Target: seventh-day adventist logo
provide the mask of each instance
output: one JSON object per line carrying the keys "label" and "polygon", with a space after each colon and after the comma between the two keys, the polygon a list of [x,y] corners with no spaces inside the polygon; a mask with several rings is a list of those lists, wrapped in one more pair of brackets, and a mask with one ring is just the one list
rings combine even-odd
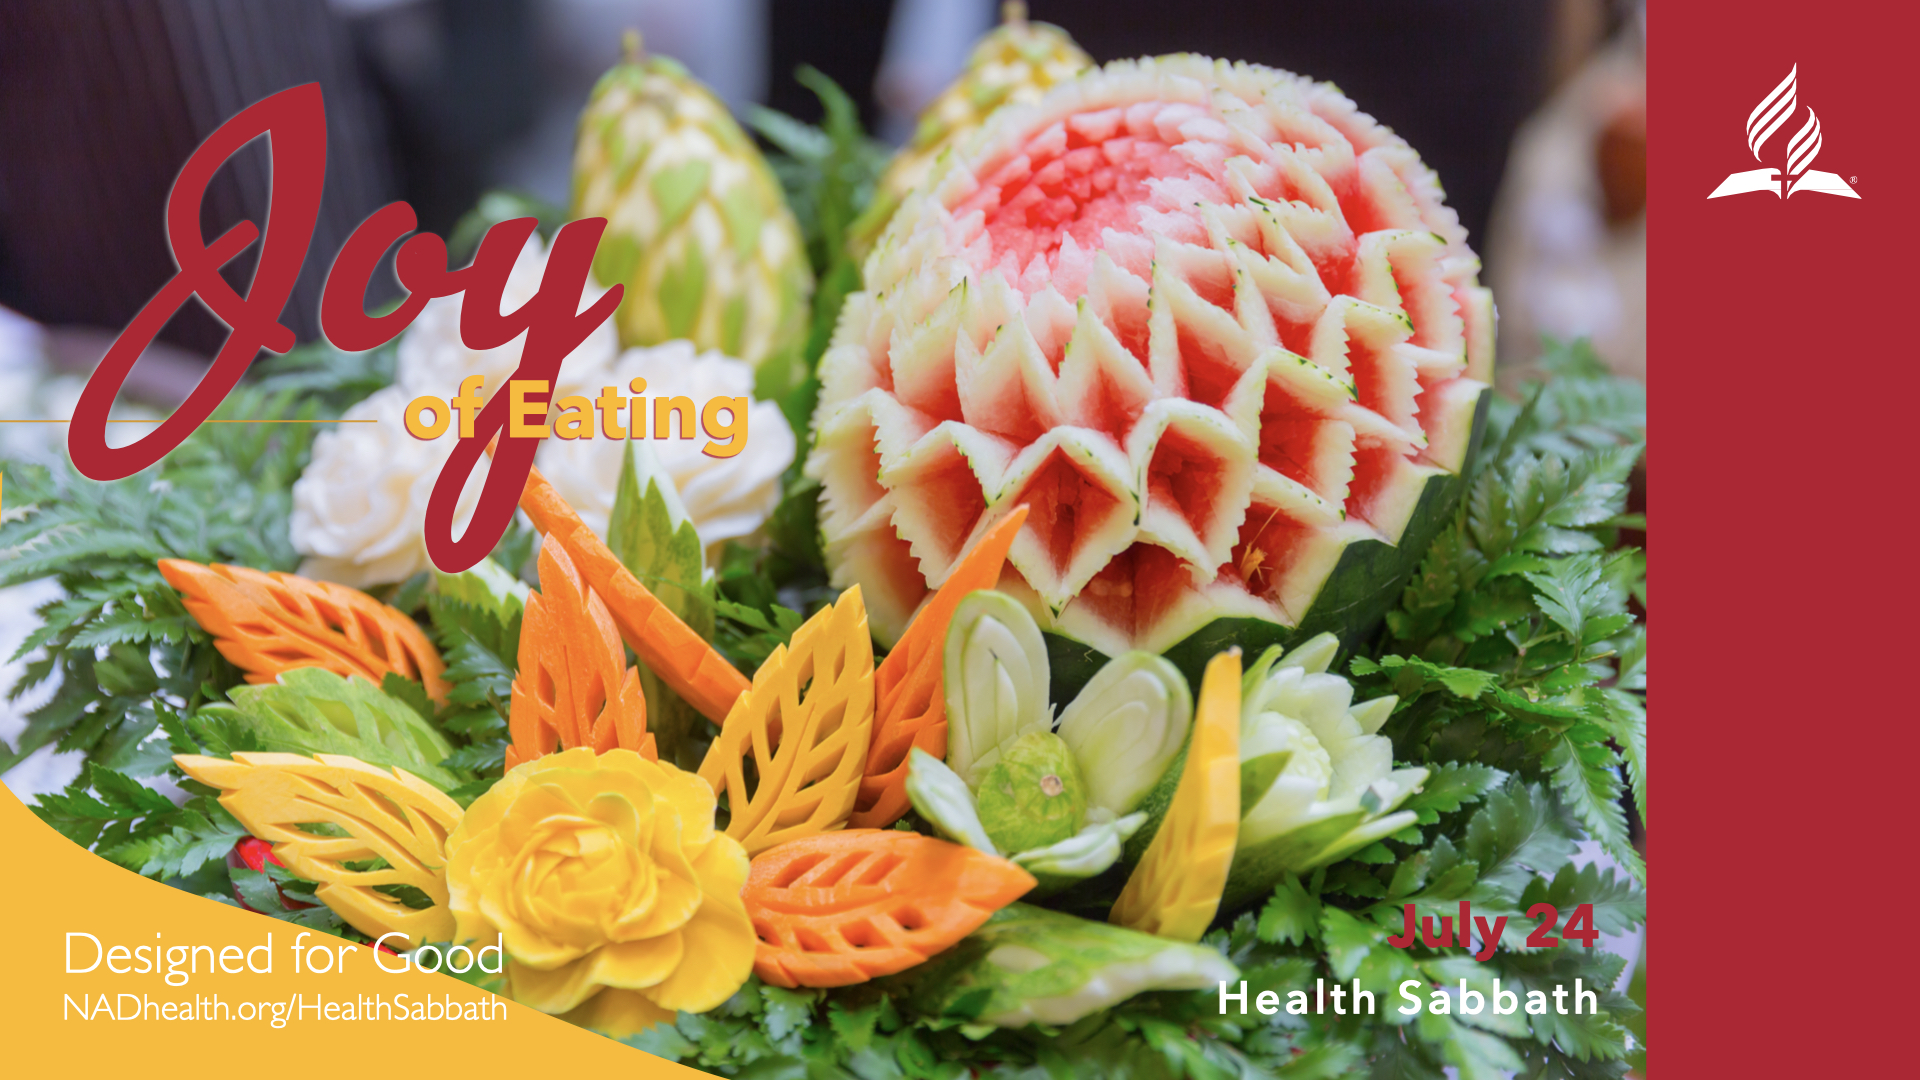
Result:
{"label": "seventh-day adventist logo", "polygon": [[[1816,114],[1808,106],[1806,123],[1787,142],[1786,179],[1778,178],[1779,169],[1765,168],[1732,173],[1707,197],[1712,198],[1754,192],[1767,192],[1783,198],[1804,190],[1860,199],[1845,179],[1833,173],[1807,169],[1820,152],[1822,144],[1821,126]],[[1746,127],[1747,141],[1756,161],[1762,161],[1761,148],[1791,117],[1796,107],[1797,63],[1785,79],[1751,112]]]}

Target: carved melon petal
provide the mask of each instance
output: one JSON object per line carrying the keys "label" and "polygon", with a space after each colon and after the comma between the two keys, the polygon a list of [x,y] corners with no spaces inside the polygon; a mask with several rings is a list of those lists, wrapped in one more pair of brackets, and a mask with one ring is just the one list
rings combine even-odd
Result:
{"label": "carved melon petal", "polygon": [[1162,399],[1151,404],[1128,445],[1136,488],[1141,493],[1140,537],[1175,551],[1206,578],[1226,559],[1242,521],[1252,487],[1254,462],[1250,439],[1223,413],[1191,401]]}
{"label": "carved melon petal", "polygon": [[1473,432],[1476,410],[1481,397],[1489,388],[1487,384],[1472,378],[1463,376],[1446,380],[1421,394],[1420,404],[1429,442],[1420,459],[1451,473],[1459,473],[1464,467]]}
{"label": "carved melon petal", "polygon": [[987,492],[998,488],[1014,450],[1003,440],[961,424],[947,422],[927,433],[883,473],[898,507],[892,519],[899,536],[910,544],[926,582],[935,586],[944,582],[969,542],[987,522]]}
{"label": "carved melon petal", "polygon": [[1117,552],[1126,548],[1136,534],[1139,511],[1130,464],[1119,447],[1099,432],[1064,427],[1053,430],[1021,452],[1008,468],[993,502],[996,507],[1028,504],[1030,518],[1010,549],[1009,560],[1050,605],[1057,608],[1075,595]]}
{"label": "carved melon petal", "polygon": [[[1417,153],[1332,88],[1272,69],[1180,56],[1115,63],[992,116],[975,138],[951,149],[900,205],[862,268],[867,291],[850,298],[826,358],[811,474],[824,484],[822,528],[835,582],[867,584],[879,637],[897,636],[913,588],[893,578],[904,561],[931,587],[944,580],[957,549],[1006,508],[1024,502],[1033,509],[1001,576],[1042,625],[1105,650],[1164,648],[1217,618],[1242,617],[1304,632],[1360,630],[1415,557],[1394,551],[1423,505],[1444,516],[1460,485],[1428,483],[1463,470],[1492,361],[1492,308],[1464,233]],[[885,494],[905,558],[887,558],[872,512]]]}

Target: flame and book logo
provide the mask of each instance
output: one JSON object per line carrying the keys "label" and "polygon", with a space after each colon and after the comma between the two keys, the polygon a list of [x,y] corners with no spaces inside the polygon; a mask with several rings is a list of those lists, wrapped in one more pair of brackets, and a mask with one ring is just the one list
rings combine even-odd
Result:
{"label": "flame and book logo", "polygon": [[[1805,124],[1787,141],[1786,178],[1781,178],[1777,168],[1764,168],[1732,173],[1710,194],[1710,198],[1753,192],[1770,192],[1781,198],[1806,190],[1853,198],[1860,198],[1845,179],[1833,173],[1808,169],[1823,148],[1820,121],[1809,105]],[[1785,78],[1750,113],[1746,127],[1747,143],[1757,162],[1762,161],[1761,148],[1789,121],[1797,106],[1797,63]]]}

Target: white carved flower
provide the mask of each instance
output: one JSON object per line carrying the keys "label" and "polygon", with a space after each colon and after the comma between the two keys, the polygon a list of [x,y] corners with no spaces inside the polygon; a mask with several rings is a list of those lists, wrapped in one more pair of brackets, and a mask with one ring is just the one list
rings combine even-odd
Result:
{"label": "white carved flower", "polygon": [[[292,543],[306,558],[299,571],[302,575],[360,588],[400,581],[430,566],[423,538],[424,517],[432,490],[457,441],[451,431],[436,440],[422,441],[407,434],[403,413],[411,396],[397,385],[379,391],[348,409],[339,427],[316,436],[309,464],[293,487],[294,507],[290,523]],[[485,474],[484,463],[471,474],[455,514],[454,535],[461,535],[471,517]]]}
{"label": "white carved flower", "polygon": [[[301,573],[358,587],[400,581],[429,566],[422,533],[427,500],[458,435],[451,416],[448,431],[430,443],[412,438],[404,427],[404,406],[418,396],[454,397],[466,376],[484,375],[483,398],[499,392],[520,361],[525,336],[490,351],[470,349],[460,339],[463,294],[431,300],[399,340],[396,384],[352,407],[345,419],[376,422],[346,424],[317,438],[310,463],[294,490],[293,543],[305,557]],[[704,543],[709,545],[755,532],[781,500],[781,475],[795,458],[796,439],[777,405],[753,401],[747,409],[747,444],[734,458],[703,454],[709,440],[696,423],[696,438],[647,441],[655,460],[673,482]],[[574,395],[594,401],[606,386],[627,398],[632,378],[646,378],[649,418],[654,395],[688,396],[698,411],[713,397],[752,397],[753,368],[716,352],[700,355],[685,341],[620,353],[611,321],[604,323],[564,359],[552,400]],[[591,527],[605,536],[622,462],[624,440],[546,440],[536,462]],[[546,268],[547,246],[536,234],[520,253],[503,292],[502,308],[509,312],[533,297]],[[470,518],[484,474],[484,465],[470,477],[456,516],[456,536]],[[579,306],[588,307],[605,291],[590,284]],[[596,437],[602,417],[591,414]]]}
{"label": "white carved flower", "polygon": [[1262,759],[1278,766],[1264,795],[1244,791],[1237,853],[1249,877],[1277,881],[1280,871],[1304,874],[1346,856],[1415,822],[1415,813],[1395,810],[1424,784],[1430,773],[1426,768],[1394,769],[1392,740],[1377,733],[1393,711],[1398,697],[1390,695],[1355,704],[1351,682],[1328,670],[1341,645],[1333,633],[1321,633],[1282,655],[1278,647],[1271,648],[1249,668],[1243,680],[1241,753],[1243,785]]}
{"label": "white carved flower", "polygon": [[[430,567],[422,535],[429,496],[457,440],[457,414],[449,418],[448,430],[432,442],[408,435],[404,423],[405,404],[420,396],[452,399],[468,375],[484,375],[483,399],[500,390],[520,362],[525,334],[493,350],[472,350],[461,341],[460,322],[464,293],[431,300],[399,339],[396,383],[353,406],[343,419],[373,423],[346,423],[317,437],[310,462],[294,489],[294,510],[290,525],[293,544],[306,557],[301,574],[362,588],[401,580]],[[617,339],[609,319],[563,360],[555,396],[597,394],[617,353]],[[503,289],[502,311],[512,312],[533,297],[545,272],[548,248],[537,233],[523,247]],[[472,513],[486,470],[484,463],[470,476],[457,510],[454,533],[461,536]],[[583,310],[605,291],[590,282],[579,304]]]}
{"label": "white carved flower", "polygon": [[[396,382],[411,398],[427,394],[447,399],[457,395],[461,381],[474,373],[486,377],[481,396],[488,398],[499,391],[520,362],[527,335],[523,334],[503,346],[487,350],[469,349],[461,339],[460,322],[465,293],[431,299],[401,337],[398,344]],[[590,397],[598,392],[599,376],[619,351],[612,319],[603,322],[563,361],[554,398],[574,393]],[[503,313],[512,313],[534,296],[545,272],[548,250],[544,240],[535,232],[522,249],[504,287],[501,304]],[[590,307],[606,291],[589,279],[578,309]]]}
{"label": "white carved flower", "polygon": [[[751,534],[762,525],[781,499],[781,478],[796,453],[796,439],[779,407],[771,401],[751,401],[747,411],[745,448],[734,457],[714,457],[703,452],[710,440],[702,429],[692,438],[680,439],[678,421],[672,427],[674,438],[645,440],[660,468],[670,477],[705,546]],[[589,396],[597,395],[599,385],[615,386],[620,397],[630,397],[631,379],[646,378],[645,403],[651,436],[656,397],[690,397],[697,414],[712,397],[751,397],[755,373],[749,364],[714,351],[697,354],[689,341],[674,341],[650,348],[630,349],[620,355]],[[594,413],[595,439],[549,439],[541,446],[535,463],[588,525],[604,537],[609,522],[624,455],[624,442],[599,437],[600,415]]]}

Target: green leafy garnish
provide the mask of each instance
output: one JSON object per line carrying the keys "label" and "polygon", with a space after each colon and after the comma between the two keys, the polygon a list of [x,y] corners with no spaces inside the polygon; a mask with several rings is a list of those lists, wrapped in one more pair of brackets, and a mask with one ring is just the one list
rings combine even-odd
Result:
{"label": "green leafy garnish", "polygon": [[453,751],[445,737],[408,703],[390,696],[360,677],[343,678],[321,668],[300,668],[281,673],[276,683],[234,688],[227,703],[205,706],[200,714],[218,716],[251,730],[263,749],[311,755],[324,753],[354,757],[372,764],[404,769],[445,790],[466,779],[441,764]]}
{"label": "green leafy garnish", "polygon": [[[608,544],[628,570],[648,586],[659,600],[702,638],[713,639],[715,626],[715,585],[705,565],[703,544],[691,519],[683,507],[670,477],[654,463],[651,453],[642,448],[637,457],[633,441],[626,445],[608,531]],[[647,729],[654,734],[661,758],[687,769],[697,769],[710,740],[710,728],[705,718],[642,662],[639,667],[647,708]]]}

